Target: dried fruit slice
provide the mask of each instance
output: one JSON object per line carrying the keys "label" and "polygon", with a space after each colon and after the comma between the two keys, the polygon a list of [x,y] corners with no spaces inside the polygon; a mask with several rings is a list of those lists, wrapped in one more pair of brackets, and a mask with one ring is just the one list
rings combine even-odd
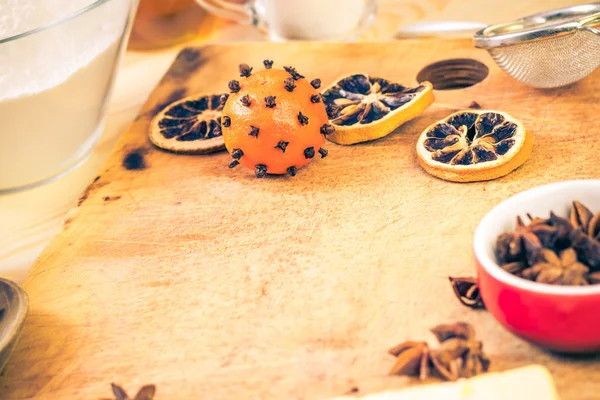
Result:
{"label": "dried fruit slice", "polygon": [[221,128],[221,114],[223,106],[221,100],[222,95],[208,94],[200,94],[184,98],[169,105],[154,117],[150,125],[149,136],[152,143],[160,148],[177,153],[196,154],[206,154],[224,150],[225,146]]}
{"label": "dried fruit slice", "polygon": [[433,87],[429,82],[424,82],[413,88],[408,87],[382,79],[359,73],[344,77],[323,91],[323,98],[331,124],[335,127],[335,131],[326,138],[338,144],[348,145],[378,139],[387,135],[399,126],[419,115],[434,102]]}
{"label": "dried fruit slice", "polygon": [[456,112],[445,119],[435,123],[427,128],[420,136],[417,145],[417,153],[420,165],[429,173],[442,179],[459,182],[490,180],[506,175],[524,163],[531,153],[533,140],[531,134],[526,131],[522,123],[506,113],[497,111],[475,110]]}

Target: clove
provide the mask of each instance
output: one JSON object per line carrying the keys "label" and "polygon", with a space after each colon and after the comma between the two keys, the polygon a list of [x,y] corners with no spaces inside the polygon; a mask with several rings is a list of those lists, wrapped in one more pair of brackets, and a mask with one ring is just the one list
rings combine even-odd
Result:
{"label": "clove", "polygon": [[239,69],[241,77],[247,77],[251,76],[251,71],[252,73],[253,68],[248,65],[244,63],[243,63],[239,65]]}
{"label": "clove", "polygon": [[304,155],[306,159],[311,159],[314,157],[315,153],[314,147],[309,147],[304,150]]}
{"label": "clove", "polygon": [[342,109],[343,108],[332,103],[331,103],[326,106],[326,112],[329,118],[332,119],[337,117]]}
{"label": "clove", "polygon": [[311,81],[311,86],[315,89],[319,89],[321,86],[321,80],[317,78]]}
{"label": "clove", "polygon": [[225,105],[227,100],[228,100],[229,94],[225,93],[220,96],[220,103],[223,107]]}
{"label": "clove", "polygon": [[295,82],[293,78],[287,78],[284,82],[284,88],[289,92],[293,92],[293,91],[296,87]]}
{"label": "clove", "polygon": [[231,121],[230,117],[226,116],[223,116],[222,119],[222,125],[225,127],[230,127],[231,123]]}
{"label": "clove", "polygon": [[264,60],[263,63],[266,69],[271,69],[273,65],[273,60]]}
{"label": "clove", "polygon": [[304,76],[297,72],[295,68],[290,66],[291,67],[286,67],[284,66],[285,71],[289,73],[292,77],[294,80],[298,80],[304,78]]}
{"label": "clove", "polygon": [[322,148],[321,148],[317,151],[320,153],[321,157],[321,158],[325,158],[328,154],[328,151],[326,149]]}
{"label": "clove", "polygon": [[259,164],[254,167],[256,168],[255,175],[258,178],[264,178],[267,174],[267,169],[266,165],[262,164]]}
{"label": "clove", "polygon": [[266,105],[267,108],[274,108],[276,105],[276,96],[268,96],[264,98]]}
{"label": "clove", "polygon": [[282,151],[284,154],[287,146],[288,146],[289,142],[281,141],[279,141],[275,148],[278,149],[282,150]]}
{"label": "clove", "polygon": [[251,125],[251,130],[249,134],[248,135],[253,137],[258,138],[259,130],[259,128]]}
{"label": "clove", "polygon": [[301,126],[303,126],[307,125],[309,121],[308,117],[307,117],[300,112],[299,111],[298,117],[299,123],[300,121]]}
{"label": "clove", "polygon": [[294,166],[290,166],[287,170],[288,174],[293,177],[294,176],[295,176],[297,172],[297,168]]}
{"label": "clove", "polygon": [[250,107],[251,103],[251,100],[249,95],[242,96],[240,100],[243,105],[247,107]]}
{"label": "clove", "polygon": [[232,158],[236,160],[239,160],[244,154],[242,150],[238,148],[234,148],[231,153]]}
{"label": "clove", "polygon": [[239,81],[235,80],[231,80],[228,85],[229,88],[232,93],[236,93],[239,92],[240,89],[240,85]]}
{"label": "clove", "polygon": [[329,124],[325,124],[321,126],[320,130],[321,134],[326,135],[331,134],[335,132],[335,128],[331,125]]}

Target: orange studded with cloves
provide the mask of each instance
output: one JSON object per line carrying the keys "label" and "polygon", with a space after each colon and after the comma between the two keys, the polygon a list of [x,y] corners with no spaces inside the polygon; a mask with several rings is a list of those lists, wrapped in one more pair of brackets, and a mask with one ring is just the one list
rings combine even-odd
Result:
{"label": "orange studded with cloves", "polygon": [[255,171],[256,177],[263,177],[269,174],[289,174],[294,176],[298,169],[306,165],[318,154],[324,158],[328,152],[322,148],[326,135],[333,132],[333,127],[328,124],[328,116],[320,95],[317,90],[320,86],[320,79],[309,81],[292,67],[281,69],[271,69],[272,61],[265,60],[265,70],[256,73],[246,64],[240,64],[240,78],[229,82],[230,94],[222,97],[224,104],[221,122],[225,144],[233,159],[229,165],[232,168],[240,164]]}

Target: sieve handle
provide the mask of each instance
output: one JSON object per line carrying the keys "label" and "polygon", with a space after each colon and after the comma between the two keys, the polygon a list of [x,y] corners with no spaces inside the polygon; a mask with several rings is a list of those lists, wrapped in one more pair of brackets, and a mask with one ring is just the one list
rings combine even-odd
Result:
{"label": "sieve handle", "polygon": [[583,27],[582,29],[596,34],[600,36],[600,12],[599,12],[583,19],[580,22]]}
{"label": "sieve handle", "polygon": [[526,17],[513,22],[495,25],[482,29],[473,36],[473,42],[476,47],[489,49],[558,37],[571,34],[583,29],[596,33],[599,31],[593,26],[598,26],[600,18],[600,2],[580,5],[544,12]]}

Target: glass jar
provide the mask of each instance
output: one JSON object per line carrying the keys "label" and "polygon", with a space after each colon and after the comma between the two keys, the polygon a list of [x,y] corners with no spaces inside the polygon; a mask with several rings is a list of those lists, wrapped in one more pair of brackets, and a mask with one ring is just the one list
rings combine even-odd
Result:
{"label": "glass jar", "polygon": [[103,140],[109,100],[137,4],[136,0],[45,0],[4,2],[0,1],[0,15],[4,18],[0,30],[0,276],[19,281],[52,237],[60,231],[66,213],[92,178],[103,161],[96,153],[97,145]]}
{"label": "glass jar", "polygon": [[[80,0],[71,3],[71,9],[63,10],[59,20],[55,19],[56,11],[46,2],[40,2],[24,17],[15,20],[16,29],[10,37],[0,38],[0,149],[0,193],[20,190],[43,184],[77,165],[91,153],[103,132],[107,111],[107,104],[129,29],[135,0]],[[19,12],[25,15],[25,10],[15,9],[15,13]]]}

